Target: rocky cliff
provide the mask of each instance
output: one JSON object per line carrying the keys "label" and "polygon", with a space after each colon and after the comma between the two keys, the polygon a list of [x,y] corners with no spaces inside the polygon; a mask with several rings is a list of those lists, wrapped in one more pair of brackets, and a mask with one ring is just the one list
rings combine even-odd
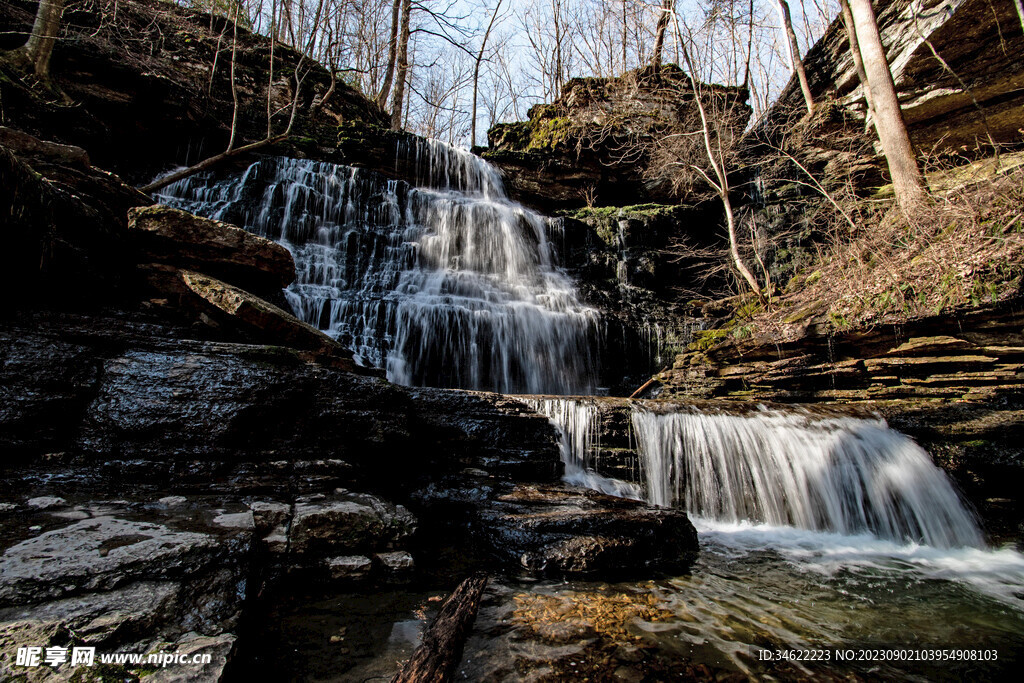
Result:
{"label": "rocky cliff", "polygon": [[[489,146],[482,155],[503,170],[511,195],[523,203],[545,209],[591,206],[623,206],[646,202],[665,203],[680,200],[686,193],[673,178],[663,173],[661,141],[673,133],[690,132],[700,127],[694,93],[687,75],[674,65],[665,64],[656,71],[647,68],[628,72],[617,78],[573,78],[564,85],[557,101],[529,109],[528,121],[495,125],[488,133]],[[698,84],[702,103],[724,124],[719,127],[725,147],[742,132],[751,113],[745,88]],[[702,143],[685,152],[700,166],[705,166]]]}
{"label": "rocky cliff", "polygon": [[[912,141],[921,151],[971,149],[989,142],[1019,144],[1024,108],[1024,39],[1013,3],[991,3],[984,0],[898,0],[876,4],[879,26]],[[817,99],[837,98],[845,106],[864,115],[863,93],[850,54],[844,26],[837,18],[818,42],[804,56],[812,92]],[[782,126],[803,105],[795,79],[791,81],[770,113],[764,118],[764,127]]]}

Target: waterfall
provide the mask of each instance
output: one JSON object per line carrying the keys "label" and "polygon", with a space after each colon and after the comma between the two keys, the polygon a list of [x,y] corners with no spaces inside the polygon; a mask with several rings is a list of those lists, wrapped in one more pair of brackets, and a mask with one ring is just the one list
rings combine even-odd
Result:
{"label": "waterfall", "polygon": [[569,483],[593,489],[614,496],[636,499],[642,499],[640,487],[631,483],[598,474],[593,470],[600,448],[601,423],[599,409],[593,400],[574,398],[523,398],[523,402],[538,412],[546,416],[559,431],[561,439],[560,448],[561,458],[565,466],[564,480]]}
{"label": "waterfall", "polygon": [[599,313],[579,301],[573,282],[557,266],[548,236],[550,220],[507,199],[497,170],[476,156],[435,141],[401,144],[397,151],[414,184],[387,179],[372,172],[334,164],[286,158],[263,158],[239,176],[219,179],[212,174],[198,174],[169,186],[156,198],[167,205],[236,224],[287,246],[296,261],[297,279],[284,294],[298,317],[330,334],[352,350],[360,364],[386,369],[389,380],[408,385],[454,387],[516,393],[592,393],[597,363],[593,340],[598,337]]}
{"label": "waterfall", "polygon": [[694,411],[658,414],[636,407],[631,415],[642,464],[648,501],[662,506],[681,505],[694,515],[726,522],[749,521],[845,534],[870,533],[887,540],[921,543],[941,548],[983,547],[983,537],[971,513],[967,511],[948,478],[913,440],[887,427],[884,421],[846,417],[818,417],[802,412],[765,411],[743,415],[713,414]]}

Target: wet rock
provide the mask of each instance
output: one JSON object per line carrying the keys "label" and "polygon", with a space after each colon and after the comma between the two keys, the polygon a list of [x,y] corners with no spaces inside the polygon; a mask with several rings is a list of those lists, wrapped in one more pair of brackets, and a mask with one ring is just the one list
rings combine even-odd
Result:
{"label": "wet rock", "polygon": [[290,519],[292,512],[291,504],[268,501],[254,501],[248,505],[252,512],[257,532],[261,534],[266,534],[276,528],[284,526]]}
{"label": "wet rock", "polygon": [[333,580],[356,580],[363,579],[369,576],[372,569],[373,564],[369,557],[358,555],[352,556],[340,556],[327,559],[327,566],[330,578]]}
{"label": "wet rock", "polygon": [[42,496],[29,499],[25,503],[29,507],[43,510],[52,508],[65,506],[66,502],[63,498],[51,496]]}
{"label": "wet rock", "polygon": [[529,485],[523,484],[500,496],[489,506],[479,512],[479,529],[494,554],[510,565],[536,573],[557,576],[601,575],[610,576],[677,570],[688,565],[698,548],[696,532],[683,510],[652,507],[642,502],[608,496],[585,489],[564,485]]}
{"label": "wet rock", "polygon": [[217,539],[209,535],[187,531],[177,531],[160,524],[105,517],[86,520],[27,539],[6,549],[0,561],[3,569],[0,579],[0,604],[23,604],[27,602],[57,598],[76,592],[109,589],[128,581],[170,577],[194,573],[211,564],[219,555]]}
{"label": "wet rock", "polygon": [[274,242],[227,223],[199,217],[183,211],[164,206],[148,206],[131,209],[128,214],[129,237],[140,262],[170,264],[185,270],[197,271],[259,295],[276,294],[295,279],[295,268],[291,255],[286,248]]}
{"label": "wet rock", "polygon": [[220,527],[228,529],[237,529],[250,532],[255,530],[254,515],[250,510],[245,512],[231,513],[222,513],[213,518],[212,523]]}
{"label": "wet rock", "polygon": [[[171,664],[144,677],[147,682],[162,683],[175,683],[186,680],[190,682],[205,683],[217,683],[223,679],[223,672],[232,655],[237,637],[232,634],[222,634],[214,636],[208,636],[193,632],[185,635],[173,643],[168,643],[163,651],[184,656],[186,664]],[[203,664],[193,664],[191,659],[199,655],[210,655],[210,662]]]}
{"label": "wet rock", "polygon": [[394,573],[404,573],[412,571],[414,567],[414,558],[410,553],[403,551],[397,551],[393,552],[378,553],[373,556],[382,566],[387,572]]}
{"label": "wet rock", "polygon": [[183,505],[187,502],[187,498],[183,496],[168,496],[163,498],[158,499],[157,503],[163,507],[170,508]]}
{"label": "wet rock", "polygon": [[290,552],[296,554],[327,553],[333,551],[385,548],[403,540],[415,531],[417,522],[415,517],[401,505],[396,506],[366,494],[341,494],[318,500],[300,500],[296,502],[290,532]]}
{"label": "wet rock", "polygon": [[[74,633],[76,645],[96,648],[101,651],[137,646],[129,634],[160,634],[175,617],[177,604],[182,598],[180,585],[172,582],[137,582],[111,591],[88,593],[80,596],[44,603],[0,609],[0,678],[14,681],[32,671],[15,665],[17,649],[29,645],[46,646],[52,643],[65,643],[69,633]],[[49,680],[67,680],[53,675]]]}

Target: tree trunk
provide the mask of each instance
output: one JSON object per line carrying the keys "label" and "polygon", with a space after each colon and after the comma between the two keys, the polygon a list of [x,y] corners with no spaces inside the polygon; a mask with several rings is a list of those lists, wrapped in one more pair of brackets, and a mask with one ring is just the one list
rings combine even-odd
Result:
{"label": "tree trunk", "polygon": [[236,76],[236,69],[238,36],[237,27],[240,3],[236,0],[233,24],[233,36],[230,71],[231,90],[233,101],[233,112],[229,140],[226,151],[230,151],[234,148],[237,134],[237,128],[240,106],[240,102]]}
{"label": "tree trunk", "polygon": [[463,581],[443,604],[437,616],[424,635],[422,642],[391,683],[443,683],[450,680],[462,658],[463,648],[477,613],[483,590],[487,582],[487,576],[477,575]]}
{"label": "tree trunk", "polygon": [[840,0],[841,14],[846,30],[851,53],[855,68],[864,93],[867,110],[865,120],[866,120],[865,131],[874,116],[869,85],[860,50],[859,42],[857,38],[853,19],[848,0]]}
{"label": "tree trunk", "polygon": [[809,115],[814,113],[814,103],[795,32],[793,28],[789,6],[787,0],[776,0],[777,5],[787,38],[787,44],[792,70],[796,73]]}
{"label": "tree trunk", "polygon": [[24,49],[35,73],[39,77],[45,79],[49,78],[51,54],[59,32],[64,0],[40,0],[31,34],[23,49]]}
{"label": "tree trunk", "polygon": [[398,40],[401,6],[402,0],[393,0],[392,13],[392,19],[389,42],[389,55],[384,80],[381,89],[375,98],[376,104],[382,108],[385,106],[392,87],[396,65],[398,48]]}
{"label": "tree trunk", "polygon": [[658,19],[656,30],[656,37],[654,50],[651,61],[651,68],[657,73],[661,64],[664,45],[665,34],[674,8],[674,0],[663,0],[661,7],[661,13]]}
{"label": "tree trunk", "polygon": [[476,133],[479,72],[488,39],[501,7],[503,0],[498,0],[489,22],[481,43],[480,49],[477,54],[474,67],[473,82],[472,110],[471,117],[471,132],[470,147],[476,145]]}
{"label": "tree trunk", "polygon": [[675,32],[700,118],[705,151],[716,178],[712,179],[699,167],[694,167],[716,191],[726,214],[730,256],[734,267],[758,298],[763,301],[764,295],[758,282],[744,262],[738,248],[738,238],[735,218],[731,202],[728,170],[725,165],[721,136],[717,138],[717,144],[713,146],[709,122],[694,73],[694,69],[679,26],[678,16],[675,20]]}
{"label": "tree trunk", "polygon": [[391,126],[392,130],[400,130],[402,126],[402,117],[406,83],[409,67],[408,51],[410,35],[410,24],[411,0],[402,0],[402,9],[401,32],[397,56],[397,72],[392,110]]}
{"label": "tree trunk", "polygon": [[874,11],[870,0],[849,0],[857,37],[874,108],[875,127],[885,155],[892,180],[897,203],[904,212],[910,212],[927,200],[923,178],[918,167],[914,149],[909,138],[896,92],[894,83],[881,40]]}

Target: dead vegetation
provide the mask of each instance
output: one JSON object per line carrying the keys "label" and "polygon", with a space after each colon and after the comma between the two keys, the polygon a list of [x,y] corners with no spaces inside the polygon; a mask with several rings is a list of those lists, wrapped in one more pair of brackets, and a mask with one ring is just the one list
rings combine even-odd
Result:
{"label": "dead vegetation", "polygon": [[704,333],[696,347],[706,349],[723,339],[755,336],[764,340],[782,340],[798,336],[811,323],[835,331],[898,323],[912,319],[998,303],[1019,296],[1024,278],[1024,166],[1002,161],[1002,172],[992,170],[992,161],[987,175],[974,167],[970,182],[954,184],[949,180],[963,174],[962,169],[942,168],[928,174],[933,187],[947,187],[932,193],[932,202],[909,218],[888,200],[843,196],[837,201],[820,203],[810,219],[824,237],[813,243],[802,265],[766,307],[738,296],[726,324]]}

